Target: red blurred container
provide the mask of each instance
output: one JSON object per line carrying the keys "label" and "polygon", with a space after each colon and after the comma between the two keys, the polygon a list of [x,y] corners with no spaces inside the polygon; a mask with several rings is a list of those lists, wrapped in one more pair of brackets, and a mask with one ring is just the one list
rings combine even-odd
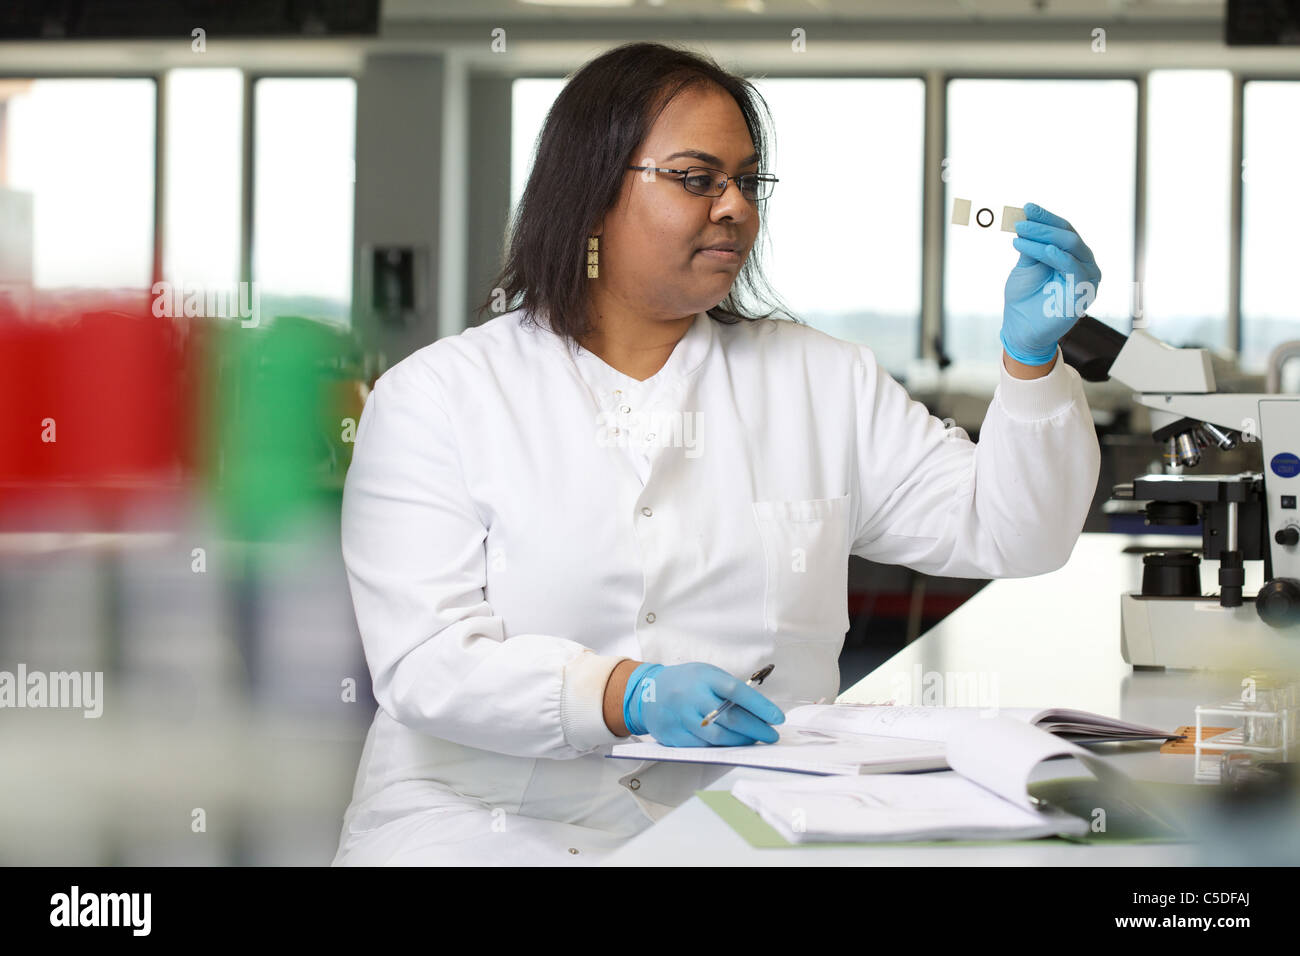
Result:
{"label": "red blurred container", "polygon": [[0,530],[104,530],[118,527],[126,515],[178,506],[193,479],[197,354],[183,321],[152,315],[149,293],[43,293],[27,313],[0,303]]}

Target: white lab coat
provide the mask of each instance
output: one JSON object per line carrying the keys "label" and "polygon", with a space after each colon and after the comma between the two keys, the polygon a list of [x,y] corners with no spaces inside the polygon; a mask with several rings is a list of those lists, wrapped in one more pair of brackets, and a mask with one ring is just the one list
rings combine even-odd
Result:
{"label": "white lab coat", "polygon": [[847,627],[847,561],[850,553],[939,575],[986,578],[1036,575],[1063,566],[1083,525],[1098,477],[1099,449],[1079,375],[1060,359],[1047,377],[1022,382],[1003,371],[976,444],[932,416],[878,365],[871,350],[788,321],[764,320],[728,325],[699,314],[660,371],[644,383],[624,376],[584,349],[574,356],[550,330],[524,327],[518,310],[422,348],[382,375],[364,407],[343,498],[341,546],[378,708],[366,740],[335,863],[594,863],[718,775],[719,769],[605,758],[616,738],[602,720],[603,687],[618,661],[709,662],[741,677],[774,663],[761,691],[779,704],[836,697],[839,654]]}

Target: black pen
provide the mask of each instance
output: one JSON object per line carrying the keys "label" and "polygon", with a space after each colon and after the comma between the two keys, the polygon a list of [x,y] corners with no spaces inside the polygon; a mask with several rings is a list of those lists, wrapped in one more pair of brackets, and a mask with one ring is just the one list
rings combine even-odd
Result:
{"label": "black pen", "polygon": [[[746,686],[752,687],[756,684],[761,684],[766,677],[774,670],[774,665],[770,664],[755,673],[746,683]],[[727,700],[719,707],[713,711],[702,720],[701,727],[706,726],[717,717],[736,702],[732,700]]]}

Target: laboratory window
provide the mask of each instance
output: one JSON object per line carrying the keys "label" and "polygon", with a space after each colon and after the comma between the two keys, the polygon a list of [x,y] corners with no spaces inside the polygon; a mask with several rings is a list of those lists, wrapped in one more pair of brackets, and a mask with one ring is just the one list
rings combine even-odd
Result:
{"label": "laboratory window", "polygon": [[1243,88],[1242,240],[1241,273],[1241,366],[1245,371],[1262,372],[1272,349],[1284,342],[1300,338],[1300,298],[1296,293],[1296,258],[1295,223],[1300,220],[1300,190],[1296,186],[1296,157],[1300,152],[1300,81],[1248,81]]}
{"label": "laboratory window", "polygon": [[771,247],[767,274],[779,295],[798,318],[838,338],[868,345],[888,371],[901,376],[918,353],[921,307],[925,84],[920,78],[779,78],[756,80],[755,85],[771,108],[776,135],[774,172],[782,179],[764,207]]}
{"label": "laboratory window", "polygon": [[244,77],[237,69],[173,69],[166,74],[166,96],[163,257],[163,277],[179,292],[190,289],[208,290],[232,291],[240,279],[240,236],[242,209],[243,106]]}
{"label": "laboratory window", "polygon": [[263,318],[288,315],[349,324],[352,299],[355,153],[356,88],[354,79],[321,77],[301,78],[273,77],[256,80],[253,99],[253,147],[252,278]]}
{"label": "laboratory window", "polygon": [[[1010,79],[956,78],[948,82],[946,144],[942,177],[945,184],[943,322],[945,351],[955,359],[992,363],[999,359],[1005,282],[1020,255],[1011,245],[1014,235],[1000,230],[1002,207],[1033,202],[1067,219],[1090,246],[1104,275],[1089,314],[1126,333],[1131,330],[1131,299],[1134,293],[1134,251],[1137,85],[1131,79]],[[954,198],[970,199],[973,209],[990,208],[998,221],[990,228],[950,223]],[[1074,303],[1086,303],[1086,290],[1075,290]]]}
{"label": "laboratory window", "polygon": [[[925,92],[920,78],[778,78],[753,81],[771,110],[775,141],[769,170],[780,178],[772,197],[762,203],[769,243],[759,251],[769,282],[790,312],[810,325],[842,339],[869,344],[886,368],[899,374],[918,353],[921,303],[922,217]],[[511,213],[523,194],[545,116],[565,83],[562,79],[528,78],[513,82]]]}
{"label": "laboratory window", "polygon": [[1232,155],[1232,75],[1226,70],[1155,70],[1148,75],[1147,141],[1145,203],[1144,277],[1133,322],[1170,345],[1232,349],[1229,332],[1230,194]]}
{"label": "laboratory window", "polygon": [[41,79],[3,78],[0,85],[0,291],[19,305],[32,303],[31,292],[39,294],[65,289],[147,289],[151,283],[154,255],[156,88],[153,78]]}

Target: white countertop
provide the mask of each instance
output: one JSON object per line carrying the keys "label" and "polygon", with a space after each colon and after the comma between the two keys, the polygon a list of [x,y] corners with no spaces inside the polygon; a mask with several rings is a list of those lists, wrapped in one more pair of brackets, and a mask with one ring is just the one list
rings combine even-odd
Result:
{"label": "white countertop", "polygon": [[[1193,707],[1239,696],[1241,675],[1209,672],[1134,670],[1122,660],[1120,649],[1120,594],[1141,589],[1141,553],[1123,553],[1126,546],[1194,548],[1200,539],[1181,536],[1082,534],[1066,567],[1044,576],[993,581],[943,621],[842,694],[840,701],[916,703],[1077,708],[1169,730],[1196,722]],[[698,798],[691,799],[608,857],[606,865],[1172,865],[1226,862],[1194,844],[1084,846],[1053,840],[986,846],[753,848]],[[1139,780],[1193,783],[1193,756],[1159,754],[1157,743],[1103,744],[1095,752],[1106,754],[1120,769]],[[1089,775],[1075,760],[1054,760],[1037,767],[1035,779]],[[724,775],[708,789],[727,789],[740,778],[781,778],[790,774],[738,767]],[[1247,562],[1246,586],[1257,590],[1263,573],[1259,562]],[[1205,561],[1201,579],[1213,588],[1218,562]],[[1300,826],[1290,839],[1300,839]]]}

